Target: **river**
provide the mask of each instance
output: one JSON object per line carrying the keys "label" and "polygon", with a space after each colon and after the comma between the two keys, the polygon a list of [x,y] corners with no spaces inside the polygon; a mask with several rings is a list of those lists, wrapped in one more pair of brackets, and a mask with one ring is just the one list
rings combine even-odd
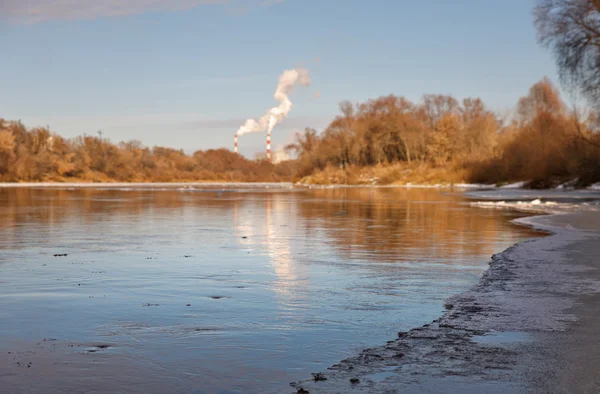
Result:
{"label": "river", "polygon": [[33,187],[0,189],[0,381],[7,392],[179,392],[184,393],[293,392],[289,382],[305,378],[367,347],[381,345],[401,331],[427,323],[441,315],[445,298],[470,288],[486,268],[491,255],[539,234],[509,222],[522,215],[509,210],[487,210],[473,207],[461,192],[424,189],[372,188],[294,189],[288,186],[197,186],[193,187],[39,188]]}

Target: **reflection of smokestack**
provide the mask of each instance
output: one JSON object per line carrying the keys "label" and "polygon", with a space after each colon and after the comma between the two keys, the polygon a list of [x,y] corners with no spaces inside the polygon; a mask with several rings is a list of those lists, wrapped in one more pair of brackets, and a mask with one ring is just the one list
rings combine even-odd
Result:
{"label": "reflection of smokestack", "polygon": [[271,132],[270,129],[267,133],[266,148],[266,157],[268,161],[271,161]]}
{"label": "reflection of smokestack", "polygon": [[234,137],[234,153],[238,153],[238,134],[236,133]]}

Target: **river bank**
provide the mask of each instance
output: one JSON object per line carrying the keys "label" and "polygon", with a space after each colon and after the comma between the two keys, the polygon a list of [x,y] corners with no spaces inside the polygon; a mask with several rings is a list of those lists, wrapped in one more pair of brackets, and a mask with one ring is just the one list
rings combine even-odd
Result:
{"label": "river bank", "polygon": [[546,237],[520,243],[493,257],[489,269],[471,290],[450,298],[446,303],[447,311],[442,317],[422,327],[399,333],[397,338],[382,346],[368,349],[304,381],[291,383],[299,393],[335,393],[358,392],[381,393],[464,392],[558,392],[599,392],[600,380],[596,372],[600,361],[598,349],[600,334],[597,330],[599,319],[596,312],[600,306],[600,265],[597,258],[600,252],[600,212],[586,211],[559,215],[541,216],[517,220],[521,224],[551,233]]}
{"label": "river bank", "polygon": [[12,183],[8,182],[4,183],[0,182],[0,189],[5,188],[93,188],[97,189],[124,188],[175,188],[179,187],[184,188],[202,187],[204,188],[213,186],[216,187],[227,187],[229,188],[242,186],[246,188],[292,187],[292,184],[287,182],[224,182],[207,181],[205,182],[107,182],[103,183],[97,182],[19,182]]}

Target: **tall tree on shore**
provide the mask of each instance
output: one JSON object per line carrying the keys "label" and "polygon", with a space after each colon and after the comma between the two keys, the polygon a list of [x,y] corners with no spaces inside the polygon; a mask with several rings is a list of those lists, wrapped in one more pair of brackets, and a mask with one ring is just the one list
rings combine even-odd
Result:
{"label": "tall tree on shore", "polygon": [[553,50],[561,78],[564,85],[575,91],[581,92],[595,108],[600,109],[600,0],[538,0],[534,12],[539,42]]}

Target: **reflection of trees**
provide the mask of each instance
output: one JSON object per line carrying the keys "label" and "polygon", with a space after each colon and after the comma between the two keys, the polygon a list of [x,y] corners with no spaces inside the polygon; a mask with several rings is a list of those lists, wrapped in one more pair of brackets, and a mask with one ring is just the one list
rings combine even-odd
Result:
{"label": "reflection of trees", "polygon": [[[90,226],[105,224],[109,232],[115,217],[133,229],[141,228],[137,223],[150,221],[158,227],[170,220],[179,220],[194,225],[201,225],[205,219],[217,217],[240,235],[267,234],[267,246],[272,259],[285,261],[276,268],[293,273],[293,249],[305,247],[300,242],[313,242],[320,233],[329,238],[318,242],[330,244],[345,257],[389,261],[424,259],[441,260],[457,257],[489,254],[497,250],[494,245],[501,233],[511,235],[507,230],[506,212],[472,208],[465,204],[459,204],[461,197],[423,189],[324,189],[289,193],[254,191],[245,193],[193,192],[146,190],[104,190],[92,189],[70,190],[17,188],[0,190],[0,248],[8,248],[31,241],[33,236],[40,243],[46,243],[53,233],[62,228],[71,229],[76,226],[84,231]],[[291,238],[295,238],[294,243],[289,244]]]}
{"label": "reflection of trees", "polygon": [[[306,227],[308,232],[317,227],[324,228],[336,249],[346,257],[353,258],[373,259],[378,261],[445,260],[467,256],[479,256],[493,253],[496,249],[493,244],[499,240],[501,230],[507,230],[510,225],[505,218],[508,213],[491,210],[483,210],[470,207],[461,197],[425,189],[327,189],[315,190],[311,195],[313,199],[299,199],[299,213],[307,219]],[[503,235],[511,237],[510,232],[505,231]]]}
{"label": "reflection of trees", "polygon": [[19,244],[26,239],[35,239],[44,244],[53,231],[63,228],[78,226],[84,228],[110,222],[117,217],[133,228],[138,222],[147,221],[149,217],[157,221],[156,225],[160,226],[161,219],[178,217],[185,221],[195,209],[201,213],[210,210],[212,215],[222,215],[224,220],[233,220],[232,208],[236,200],[232,193],[220,193],[214,192],[204,193],[150,190],[141,190],[79,189],[75,190],[55,189],[10,188],[0,190],[0,235],[3,241],[0,248],[7,248],[11,245]]}

